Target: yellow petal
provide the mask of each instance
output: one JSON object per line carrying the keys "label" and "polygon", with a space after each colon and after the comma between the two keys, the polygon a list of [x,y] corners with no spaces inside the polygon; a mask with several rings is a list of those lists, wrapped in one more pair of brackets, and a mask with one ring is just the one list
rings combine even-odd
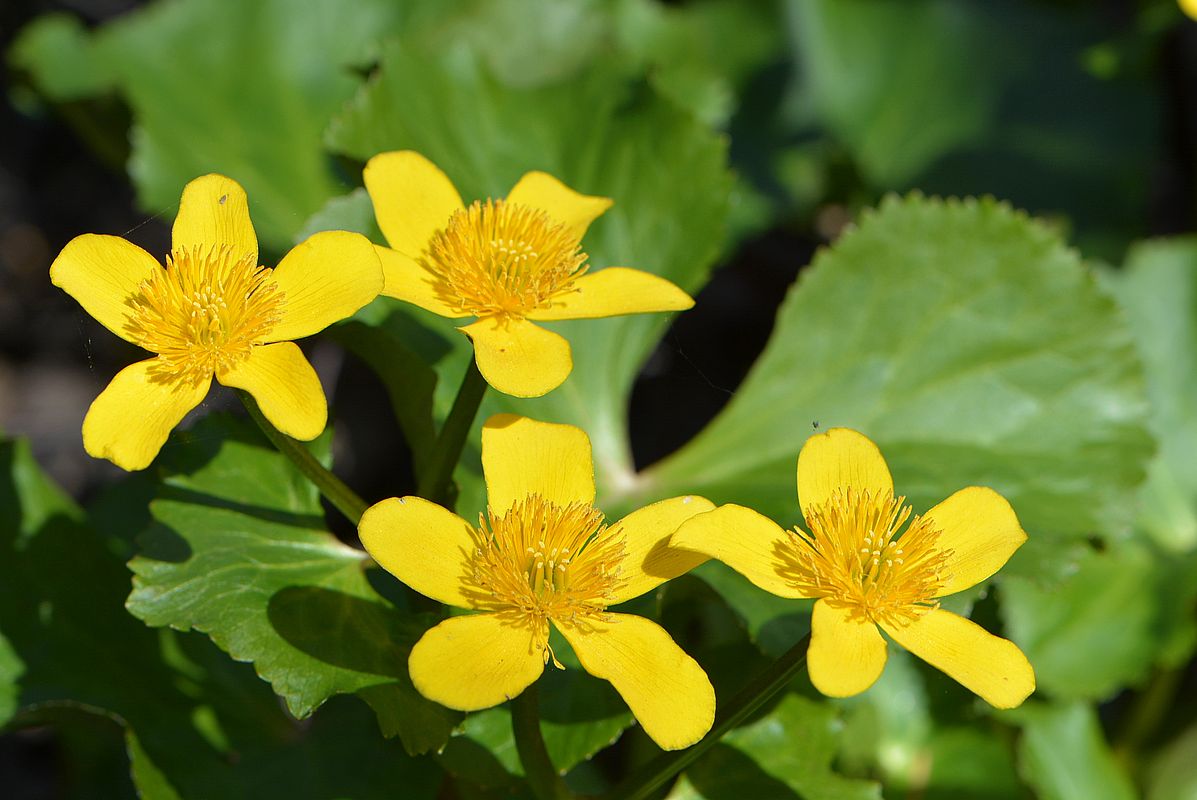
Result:
{"label": "yellow petal", "polygon": [[623,267],[610,267],[584,275],[575,281],[573,291],[553,299],[548,306],[529,313],[528,318],[538,320],[557,320],[606,317],[627,314],[686,310],[694,305],[693,298],[671,282],[651,273]]}
{"label": "yellow petal", "polygon": [[324,394],[318,377],[298,346],[289,341],[274,344],[254,346],[249,357],[233,368],[218,373],[217,378],[222,385],[245,390],[253,396],[265,417],[281,432],[293,438],[306,441],[316,438],[324,429],[327,421],[327,407]]}
{"label": "yellow petal", "polygon": [[327,231],[314,234],[289,251],[271,274],[271,279],[285,295],[280,320],[270,332],[267,341],[288,341],[312,335],[332,324],[348,317],[375,299],[383,287],[382,268],[374,246],[361,234],[342,231]]}
{"label": "yellow petal", "polygon": [[219,174],[209,174],[191,181],[184,189],[172,231],[172,248],[209,248],[228,245],[237,259],[249,254],[256,265],[258,257],[258,242],[249,214],[246,192],[236,181]]}
{"label": "yellow petal", "polygon": [[846,697],[858,694],[869,688],[880,676],[887,660],[886,643],[874,623],[853,611],[821,599],[815,603],[811,623],[811,640],[807,656],[809,675],[816,689],[830,697]]}
{"label": "yellow petal", "polygon": [[537,170],[523,175],[507,196],[507,202],[520,204],[544,211],[555,221],[566,225],[578,239],[582,239],[592,221],[601,215],[614,204],[610,198],[580,194],[549,174]]}
{"label": "yellow petal", "polygon": [[460,329],[473,341],[478,368],[490,386],[503,393],[518,397],[539,397],[560,386],[572,371],[572,358],[569,343],[562,337],[523,319],[501,319],[488,316]]}
{"label": "yellow petal", "polygon": [[376,252],[381,261],[384,280],[382,294],[410,303],[444,317],[455,319],[471,316],[445,300],[439,287],[440,281],[418,261],[397,251],[386,247],[376,246]]}
{"label": "yellow petal", "polygon": [[126,470],[141,470],[151,463],[167,439],[171,430],[205,398],[211,381],[205,380],[197,384],[170,381],[154,368],[159,365],[156,358],[133,364],[118,373],[91,405],[84,419],[82,431],[84,447],[92,457],[104,458]]}
{"label": "yellow petal", "polygon": [[1021,704],[1036,688],[1033,668],[1020,649],[1012,642],[993,635],[971,621],[941,609],[936,609],[919,616],[906,626],[885,626],[886,632],[906,649],[947,674],[997,708],[1014,708]]}
{"label": "yellow petal", "polygon": [[941,533],[937,546],[954,552],[944,568],[950,574],[939,596],[949,595],[980,583],[998,571],[1027,538],[1012,507],[1001,495],[986,487],[969,487],[955,493],[932,509],[925,515]]}
{"label": "yellow petal", "polygon": [[464,519],[440,506],[418,497],[390,498],[369,507],[359,523],[358,530],[363,546],[381,566],[405,584],[424,595],[447,605],[469,608],[475,605],[464,580],[472,574],[472,560],[476,545],[472,528]]}
{"label": "yellow petal", "polygon": [[809,510],[826,502],[836,490],[851,488],[856,492],[868,491],[874,496],[893,497],[893,481],[887,465],[877,446],[869,439],[856,431],[844,428],[833,428],[824,433],[813,435],[805,443],[798,457],[797,478],[799,500],[804,516],[808,518]]}
{"label": "yellow petal", "polygon": [[476,614],[449,618],[428,631],[414,646],[409,658],[410,677],[417,690],[426,697],[449,708],[467,711],[489,708],[517,696],[540,676],[544,667],[543,651],[534,645],[534,633],[527,627],[499,614]]}
{"label": "yellow petal", "polygon": [[363,172],[364,183],[372,201],[377,222],[391,247],[413,258],[420,258],[434,234],[445,227],[453,213],[462,207],[462,200],[449,178],[427,158],[413,151],[395,151],[376,155],[368,161]]}
{"label": "yellow petal", "polygon": [[50,267],[51,281],[75,299],[85,311],[110,330],[125,339],[129,338],[125,330],[131,310],[128,299],[136,293],[141,282],[150,278],[158,270],[163,269],[151,255],[139,247],[119,237],[104,235],[86,234],[75,238],[66,245]]}
{"label": "yellow petal", "polygon": [[483,424],[481,456],[489,506],[496,514],[503,514],[515,503],[532,494],[538,494],[549,501],[563,506],[574,502],[593,503],[595,490],[591,443],[585,431],[571,425],[548,423],[510,414],[499,414],[491,417]]}
{"label": "yellow petal", "polygon": [[625,548],[621,576],[625,581],[608,599],[609,606],[638,596],[653,589],[666,581],[684,574],[707,560],[707,555],[693,551],[669,546],[670,537],[683,522],[697,515],[714,509],[714,504],[704,498],[696,496],[685,496],[659,501],[631,513],[615,525],[625,536]]}
{"label": "yellow petal", "polygon": [[700,514],[684,522],[670,539],[670,546],[694,551],[723,562],[743,575],[758,587],[778,596],[788,598],[801,598],[806,596],[786,577],[791,562],[788,557],[793,553],[792,534],[757,512],[739,505],[727,504],[709,512]]}
{"label": "yellow petal", "polygon": [[553,620],[571,645],[583,667],[594,676],[610,681],[625,701],[644,730],[662,749],[673,750],[685,748],[699,741],[711,727],[714,718],[715,700],[713,688],[701,667],[677,645],[667,632],[656,623],[635,615],[607,613],[602,620],[580,619],[573,623]]}

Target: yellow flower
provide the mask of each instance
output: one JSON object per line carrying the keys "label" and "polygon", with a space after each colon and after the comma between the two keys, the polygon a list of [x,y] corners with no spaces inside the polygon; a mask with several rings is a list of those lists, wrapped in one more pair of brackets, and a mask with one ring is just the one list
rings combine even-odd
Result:
{"label": "yellow flower", "polygon": [[249,216],[245,191],[234,180],[214,174],[197,178],[185,187],[172,232],[172,249],[164,268],[148,252],[117,236],[86,234],[69,241],[51,266],[50,278],[110,331],[156,355],[123,369],[93,402],[83,422],[83,444],[91,456],[106,458],[126,470],[140,470],[151,463],[175,425],[207,395],[213,375],[223,385],[244,389],[254,396],[265,416],[282,432],[305,441],[316,437],[326,425],[327,406],[319,380],[299,348],[291,340],[310,335],[350,315],[376,297],[383,284],[380,265],[372,245],[361,235],[340,231],[317,233],[291,250],[273,270],[259,266],[257,238]]}
{"label": "yellow flower", "polygon": [[648,505],[609,527],[593,504],[595,491],[590,441],[580,428],[497,414],[483,425],[482,461],[489,506],[475,527],[444,508],[417,497],[390,498],[368,509],[358,527],[363,545],[382,567],[418,592],[445,604],[479,612],[447,619],[428,631],[413,648],[409,661],[410,678],[421,694],[447,707],[468,711],[492,707],[518,695],[538,678],[553,655],[549,642],[550,623],[565,637],[587,672],[611,682],[649,735],[664,749],[680,749],[696,742],[711,728],[715,694],[704,672],[658,624],[638,616],[607,611],[609,607],[640,595],[706,561],[704,556],[668,549],[666,539],[685,520],[714,506],[701,497],[679,497]]}
{"label": "yellow flower", "polygon": [[787,532],[759,513],[730,503],[686,522],[671,538],[671,546],[689,549],[724,561],[761,588],[785,598],[817,598],[812,614],[808,669],[814,686],[828,696],[852,696],[870,687],[883,672],[887,649],[878,627],[906,649],[940,669],[997,708],[1017,707],[1036,688],[1033,668],[1015,644],[990,634],[969,620],[939,608],[938,599],[981,583],[1001,568],[1027,537],[1009,503],[990,488],[971,487],[960,490],[922,516],[910,519],[911,509],[895,494],[891,474],[878,448],[865,436],[846,428],[811,436],[798,456],[797,479],[800,504],[809,531]]}
{"label": "yellow flower", "polygon": [[478,368],[489,384],[503,393],[523,397],[541,396],[562,384],[572,370],[571,350],[566,339],[531,322],[603,317],[644,312],[683,310],[691,307],[694,300],[672,283],[648,272],[613,266],[589,274],[581,241],[590,223],[613,205],[610,199],[581,195],[544,172],[528,172],[517,182],[505,199],[475,202],[466,208],[449,178],[421,154],[410,151],[380,153],[367,163],[363,176],[380,227],[392,249],[379,247],[385,278],[384,293],[450,319],[476,317],[478,321],[460,328],[473,342]]}
{"label": "yellow flower", "polygon": [[1192,19],[1197,20],[1197,0],[1179,0],[1179,5],[1181,9],[1186,15]]}

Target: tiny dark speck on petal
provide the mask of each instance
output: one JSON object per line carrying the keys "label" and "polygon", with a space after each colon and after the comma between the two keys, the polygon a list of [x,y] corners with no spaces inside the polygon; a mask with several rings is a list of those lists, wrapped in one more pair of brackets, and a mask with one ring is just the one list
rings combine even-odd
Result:
{"label": "tiny dark speck on petal", "polygon": [[220,197],[218,202],[222,205],[226,203],[228,195],[227,194]]}

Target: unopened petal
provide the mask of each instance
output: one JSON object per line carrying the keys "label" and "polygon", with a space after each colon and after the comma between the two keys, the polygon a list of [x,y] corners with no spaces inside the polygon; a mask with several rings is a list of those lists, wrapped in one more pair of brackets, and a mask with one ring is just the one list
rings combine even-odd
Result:
{"label": "unopened petal", "polygon": [[523,205],[544,211],[556,222],[563,224],[581,241],[593,220],[600,216],[613,205],[613,201],[605,197],[584,195],[575,191],[556,178],[544,172],[532,171],[523,175],[507,196],[506,202]]}
{"label": "unopened petal", "polygon": [[205,398],[210,385],[210,379],[197,383],[174,381],[161,373],[156,358],[133,364],[118,373],[91,405],[84,420],[82,432],[85,450],[94,457],[104,458],[126,470],[142,470],[153,461],[175,426]]}
{"label": "unopened petal", "polygon": [[816,689],[830,697],[849,697],[865,691],[880,677],[887,659],[886,644],[875,623],[852,610],[822,599],[815,603],[811,623],[811,640],[807,657],[810,678]]}
{"label": "unopened petal", "polygon": [[250,218],[246,193],[239,183],[223,175],[209,174],[191,181],[184,189],[172,231],[172,249],[200,248],[207,252],[210,248],[229,247],[236,261],[247,256],[256,264],[258,259],[258,241]]}
{"label": "unopened petal", "polygon": [[810,509],[820,506],[827,502],[835,492],[851,489],[858,495],[866,490],[874,497],[892,497],[894,488],[890,471],[877,446],[865,436],[851,429],[833,428],[823,433],[812,435],[805,443],[799,455],[797,469],[798,496],[804,516],[808,515]]}
{"label": "unopened petal", "polygon": [[931,509],[925,516],[933,527],[942,532],[936,545],[943,550],[949,550],[953,553],[945,565],[947,579],[939,594],[946,596],[978,584],[998,571],[1027,538],[1012,507],[1000,494],[986,487],[969,487],[955,493]]}
{"label": "unopened petal", "polygon": [[608,597],[608,605],[616,604],[648,592],[666,581],[684,574],[707,560],[708,556],[702,553],[670,546],[670,537],[682,523],[697,515],[714,509],[714,504],[704,498],[696,496],[683,496],[660,501],[633,512],[614,525],[624,536],[624,555],[621,576],[623,581],[614,593]]}
{"label": "unopened petal", "polygon": [[474,607],[477,599],[470,592],[466,582],[472,574],[472,562],[476,546],[473,529],[465,520],[447,509],[418,497],[388,498],[370,507],[359,522],[358,530],[363,546],[382,567],[408,586],[424,595],[447,605],[467,608]]}
{"label": "unopened petal", "polygon": [[670,547],[690,550],[721,561],[734,569],[760,588],[780,597],[793,598],[806,597],[787,576],[787,570],[793,566],[789,557],[793,550],[792,535],[772,521],[752,509],[729,503],[708,512],[697,515],[681,524],[670,540]]}
{"label": "unopened petal", "polygon": [[326,231],[312,235],[288,252],[271,274],[271,280],[283,294],[281,318],[269,333],[268,341],[288,341],[312,335],[332,324],[348,317],[375,299],[383,287],[382,268],[373,244],[360,234],[343,231]]}
{"label": "unopened petal", "polygon": [[572,358],[569,343],[561,336],[524,319],[488,317],[459,329],[473,341],[478,369],[491,387],[503,393],[518,397],[539,397],[560,386],[572,371]]}
{"label": "unopened petal", "polygon": [[290,341],[252,347],[249,357],[232,368],[218,373],[217,378],[222,385],[245,390],[252,395],[266,418],[281,432],[293,438],[306,441],[316,438],[325,428],[327,421],[327,404],[318,376],[297,345]]}
{"label": "unopened petal", "polygon": [[463,206],[459,193],[448,177],[426,157],[413,151],[394,151],[376,155],[367,162],[363,172],[364,183],[371,199],[378,224],[391,247],[413,258],[421,257],[435,233],[445,228],[452,214]]}
{"label": "unopened petal", "polygon": [[928,663],[944,672],[997,708],[1014,708],[1021,704],[1035,689],[1034,670],[1022,651],[1010,641],[993,635],[969,620],[941,609],[935,609],[919,616],[907,625],[884,625],[886,632],[899,644]]}
{"label": "unopened petal", "polygon": [[496,513],[501,515],[531,494],[536,494],[553,503],[563,506],[573,503],[593,503],[595,492],[594,474],[591,444],[588,435],[576,426],[543,422],[511,414],[500,414],[489,417],[482,429],[482,466],[487,488],[488,505]]}
{"label": "unopened petal", "polygon": [[425,633],[412,649],[408,664],[412,683],[422,695],[449,708],[467,711],[485,709],[502,703],[517,696],[540,676],[544,667],[543,650],[536,646],[534,632],[526,626],[499,614],[474,614],[449,618]]}
{"label": "unopened petal", "polygon": [[390,248],[375,246],[382,265],[384,283],[382,294],[407,302],[441,316],[454,319],[471,316],[449,302],[442,293],[439,287],[440,282],[433,273],[424,267],[418,260]]}
{"label": "unopened petal", "polygon": [[574,281],[571,291],[555,297],[545,306],[529,313],[528,318],[538,320],[559,320],[606,317],[629,314],[686,310],[694,305],[693,298],[670,281],[648,272],[622,267],[608,267],[593,273],[586,274]]}
{"label": "unopened petal", "polygon": [[669,634],[656,623],[634,615],[607,613],[602,620],[580,619],[572,623],[554,622],[570,643],[583,667],[594,676],[610,681],[625,701],[644,730],[662,749],[673,750],[685,748],[697,742],[709,731],[714,718],[715,700],[713,688],[701,667],[677,645]]}
{"label": "unopened petal", "polygon": [[72,239],[63,249],[50,267],[51,282],[65,291],[79,303],[86,312],[115,334],[129,340],[127,328],[132,310],[131,297],[138,293],[141,282],[147,280],[163,267],[145,250],[121,238],[107,235],[85,234]]}

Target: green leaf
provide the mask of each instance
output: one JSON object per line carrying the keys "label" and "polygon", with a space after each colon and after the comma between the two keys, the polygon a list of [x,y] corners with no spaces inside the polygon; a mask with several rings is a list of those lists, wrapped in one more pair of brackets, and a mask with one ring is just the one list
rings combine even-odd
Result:
{"label": "green leaf", "polygon": [[1094,533],[1125,530],[1133,491],[1141,480],[1152,442],[1144,427],[1145,407],[1140,366],[1120,314],[1072,253],[1045,228],[991,200],[946,202],[916,198],[890,198],[813,262],[786,299],[768,347],[723,413],[684,448],[640,475],[636,486],[645,496],[658,497],[690,492],[751,506],[787,525],[799,518],[794,482],[796,455],[815,427],[851,426],[875,440],[888,460],[898,490],[921,511],[967,485],[990,485],[1011,501],[1031,538],[1010,564],[1022,574],[1050,574],[1060,566],[1062,547]]}
{"label": "green leaf", "polygon": [[95,51],[95,45],[81,21],[75,17],[64,14],[48,14],[38,18],[22,30],[8,53],[10,64],[30,74],[40,92],[57,101],[72,101],[98,94],[113,88],[114,77]]}
{"label": "green leaf", "polygon": [[[593,225],[583,244],[595,269],[610,265],[632,266],[662,275],[693,292],[704,283],[722,240],[731,183],[725,168],[725,143],[650,89],[625,78],[626,67],[606,60],[570,80],[532,88],[508,85],[485,68],[479,55],[464,46],[445,52],[428,53],[410,39],[385,51],[379,76],[361,92],[330,128],[328,140],[333,149],[363,160],[381,151],[408,148],[420,151],[445,170],[466,199],[504,195],[525,171],[542,168],[580,191],[612,197],[616,205]],[[569,381],[546,397],[526,402],[491,393],[481,415],[510,409],[542,419],[579,424],[590,433],[605,490],[634,480],[626,429],[625,409],[634,376],[669,322],[667,314],[645,314],[608,319],[571,321],[551,326],[571,341],[575,366]],[[410,317],[441,343],[437,408],[444,408],[458,385],[470,347],[449,321],[413,312]],[[480,486],[476,479],[463,492],[460,507],[471,513],[480,506]]]}
{"label": "green leaf", "polygon": [[990,54],[991,33],[980,14],[961,13],[959,4],[942,0],[919,0],[898,4],[877,0],[843,3],[836,0],[790,0],[790,29],[804,82],[803,90],[819,119],[850,147],[866,176],[881,187],[902,187],[943,153],[981,136],[989,123],[1001,88],[994,59],[977,56]]}
{"label": "green leaf", "polygon": [[1019,765],[1022,776],[1043,800],[1072,800],[1079,797],[1088,800],[1133,800],[1136,794],[1129,779],[1107,746],[1094,710],[1083,702],[1057,706],[1029,704],[1007,716],[1021,723],[1024,732],[1019,743]]}
{"label": "green leaf", "polygon": [[[321,135],[328,120],[351,95],[359,81],[348,68],[368,64],[374,42],[398,27],[404,12],[385,0],[342,3],[331,0],[306,0],[299,6],[288,0],[271,0],[249,4],[231,0],[184,0],[155,4],[106,25],[87,40],[75,33],[79,53],[94,52],[95,74],[110,75],[132,110],[135,122],[130,168],[142,208],[170,216],[187,181],[208,172],[225,173],[246,186],[257,233],[270,250],[287,248],[303,220],[320,208],[339,185],[321,146]],[[38,60],[40,80],[52,80],[52,58]],[[74,30],[69,23],[58,23],[54,30]]]}
{"label": "green leaf", "polygon": [[144,553],[129,563],[135,577],[127,608],[149,625],[201,630],[236,660],[251,661],[297,717],[305,717],[334,693],[357,693],[375,709],[385,734],[400,736],[410,753],[439,748],[460,716],[424,699],[413,688],[405,670],[409,649],[434,620],[397,610],[371,588],[365,573],[368,559],[364,553],[341,543],[324,529],[319,499],[302,475],[244,424],[225,417],[209,417],[180,438],[189,443],[169,449],[169,478],[150,508],[156,523],[144,536]]}
{"label": "green leaf", "polygon": [[0,729],[10,720],[17,710],[18,705],[19,689],[18,680],[24,671],[24,665],[19,655],[4,635],[0,631]]}
{"label": "green leaf", "polygon": [[1158,754],[1151,764],[1146,782],[1148,787],[1146,794],[1147,800],[1183,800],[1197,796],[1197,725],[1191,726]]}
{"label": "green leaf", "polygon": [[1153,241],[1136,245],[1129,253],[1124,271],[1107,276],[1128,316],[1145,368],[1152,413],[1149,423],[1159,442],[1159,452],[1150,467],[1142,495],[1138,523],[1163,548],[1175,553],[1197,550],[1197,461],[1192,454],[1197,451],[1197,239],[1187,238]]}
{"label": "green leaf", "polygon": [[735,800],[746,797],[790,798],[808,800],[862,800],[881,797],[879,785],[873,782],[846,778],[832,771],[831,763],[835,756],[840,725],[834,708],[791,693],[765,718],[730,733],[684,774],[669,796],[669,800]]}

